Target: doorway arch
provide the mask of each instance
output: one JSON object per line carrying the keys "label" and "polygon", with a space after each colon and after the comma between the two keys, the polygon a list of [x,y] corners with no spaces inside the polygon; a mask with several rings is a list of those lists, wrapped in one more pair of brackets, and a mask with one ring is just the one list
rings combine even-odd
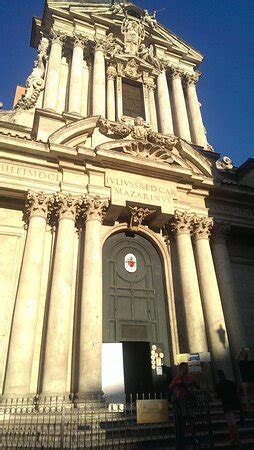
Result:
{"label": "doorway arch", "polygon": [[171,347],[170,342],[168,305],[165,292],[164,273],[164,267],[161,256],[155,245],[143,235],[126,231],[121,231],[108,237],[103,248],[103,342],[146,342],[157,345],[162,348],[165,356],[163,363],[168,366],[172,365],[170,359]]}

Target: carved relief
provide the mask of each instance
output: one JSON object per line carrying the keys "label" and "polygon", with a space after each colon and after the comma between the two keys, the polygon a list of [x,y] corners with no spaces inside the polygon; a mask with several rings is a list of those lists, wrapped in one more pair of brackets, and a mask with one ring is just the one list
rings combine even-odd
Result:
{"label": "carved relief", "polygon": [[136,55],[142,41],[144,40],[145,36],[145,29],[143,24],[139,21],[132,20],[127,17],[124,18],[122,25],[121,32],[122,32],[124,36],[124,40],[125,52],[134,55]]}
{"label": "carved relief", "polygon": [[34,62],[34,68],[32,71],[31,75],[27,78],[25,87],[26,87],[25,93],[23,94],[21,98],[16,105],[14,109],[29,109],[34,108],[39,97],[41,91],[44,89],[45,83],[44,79],[45,75],[45,70],[47,58],[48,40],[43,38],[38,48],[38,54],[36,59]]}
{"label": "carved relief", "polygon": [[109,200],[104,198],[104,199],[97,195],[95,196],[91,196],[87,195],[85,198],[84,205],[84,209],[83,211],[86,218],[86,222],[88,220],[97,220],[101,222],[102,222],[106,214],[106,211],[109,205]]}
{"label": "carved relief", "polygon": [[130,154],[133,156],[138,157],[144,159],[144,158],[157,161],[161,161],[169,163],[173,163],[174,161],[170,151],[162,147],[154,145],[148,142],[139,141],[135,141],[132,143],[128,143],[122,147],[124,153]]}
{"label": "carved relief", "polygon": [[216,168],[221,171],[223,172],[230,171],[234,171],[235,169],[232,159],[229,157],[225,156],[220,160],[216,161]]}
{"label": "carved relief", "polygon": [[137,79],[141,78],[142,74],[139,70],[139,66],[136,62],[135,59],[130,59],[127,63],[124,69],[124,75],[130,78],[134,79],[138,80]]}
{"label": "carved relief", "polygon": [[[150,125],[140,117],[133,119],[123,117],[121,122],[114,122],[104,119],[99,119],[98,124],[100,132],[105,135],[114,139],[121,139],[126,138],[129,134],[134,139],[140,141],[132,144],[128,143],[124,148],[124,152],[132,154],[136,156],[148,157],[154,159],[167,160],[167,162],[172,162],[172,158],[168,151],[173,149],[178,140],[178,138],[172,135],[165,135],[152,131]],[[148,145],[143,145],[147,143]]]}
{"label": "carved relief", "polygon": [[53,208],[54,202],[54,195],[52,194],[45,194],[42,190],[37,193],[31,192],[33,191],[28,191],[25,204],[24,219],[27,223],[31,217],[38,216],[47,219]]}
{"label": "carved relief", "polygon": [[213,219],[205,216],[203,217],[194,216],[193,221],[193,236],[197,239],[209,239],[213,225]]}
{"label": "carved relief", "polygon": [[150,210],[147,208],[142,208],[137,206],[131,207],[133,206],[128,206],[130,210],[131,216],[129,228],[134,231],[138,231],[143,222],[145,218],[155,213],[157,211],[155,210]]}
{"label": "carved relief", "polygon": [[121,139],[126,137],[130,134],[131,130],[130,126],[127,124],[120,123],[116,122],[112,122],[108,120],[104,119],[99,119],[98,121],[98,125],[100,133],[107,136],[112,138],[113,139]]}

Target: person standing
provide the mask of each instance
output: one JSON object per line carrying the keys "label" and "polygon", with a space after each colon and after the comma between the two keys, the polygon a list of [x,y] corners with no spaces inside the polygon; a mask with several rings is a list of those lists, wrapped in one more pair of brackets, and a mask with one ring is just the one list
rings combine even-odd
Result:
{"label": "person standing", "polygon": [[239,398],[236,384],[232,381],[227,379],[225,375],[223,370],[218,370],[217,373],[218,377],[218,381],[215,387],[215,391],[216,395],[221,401],[227,422],[230,436],[231,443],[235,445],[239,445],[240,441],[235,412],[237,411],[241,412],[241,406]]}

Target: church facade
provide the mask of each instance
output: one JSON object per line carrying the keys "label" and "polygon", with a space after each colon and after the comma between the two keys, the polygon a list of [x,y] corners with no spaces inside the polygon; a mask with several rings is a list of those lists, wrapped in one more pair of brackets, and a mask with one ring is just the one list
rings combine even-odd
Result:
{"label": "church facade", "polygon": [[[235,357],[242,347],[253,347],[254,235],[254,166],[252,158],[236,169],[229,157],[222,157],[208,144],[197,95],[201,54],[158,23],[155,16],[131,3],[47,0],[42,19],[34,18],[30,43],[38,52],[32,71],[26,82],[25,92],[17,101],[12,111],[0,111],[0,210],[1,254],[0,383],[2,396],[63,395],[74,393],[81,396],[102,391],[102,345],[122,343],[126,382],[130,391],[138,391],[140,378],[150,380],[145,388],[152,391],[157,358],[174,372],[181,354],[211,352],[211,372],[221,367],[231,378],[235,370]],[[141,374],[136,369],[142,360]],[[113,364],[109,353],[107,365]]]}

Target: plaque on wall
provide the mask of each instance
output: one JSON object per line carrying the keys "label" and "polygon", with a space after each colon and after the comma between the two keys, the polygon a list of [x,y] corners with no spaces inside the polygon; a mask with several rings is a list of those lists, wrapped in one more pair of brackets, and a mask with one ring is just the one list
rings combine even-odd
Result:
{"label": "plaque on wall", "polygon": [[150,423],[161,423],[168,422],[169,418],[168,413],[168,404],[167,400],[163,399],[152,399],[147,400],[136,400],[137,416],[137,423],[141,424]]}

